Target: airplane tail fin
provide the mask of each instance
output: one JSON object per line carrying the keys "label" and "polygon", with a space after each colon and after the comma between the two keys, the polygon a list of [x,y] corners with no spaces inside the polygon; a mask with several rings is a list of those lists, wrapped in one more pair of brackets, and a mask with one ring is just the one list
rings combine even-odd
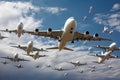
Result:
{"label": "airplane tail fin", "polygon": [[[74,50],[66,47],[64,47],[64,51],[65,50],[73,51]],[[48,49],[60,49],[57,47],[52,47],[50,48],[45,48]]]}

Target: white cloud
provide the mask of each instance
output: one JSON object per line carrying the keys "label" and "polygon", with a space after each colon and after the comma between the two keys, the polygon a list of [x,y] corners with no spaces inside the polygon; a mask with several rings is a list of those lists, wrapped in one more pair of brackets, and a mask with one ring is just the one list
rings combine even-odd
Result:
{"label": "white cloud", "polygon": [[23,2],[0,2],[0,20],[1,28],[5,28],[5,27],[9,29],[15,29],[18,23],[23,22],[25,26],[25,28],[30,28],[31,23],[33,28],[34,25],[34,27],[38,27],[40,25],[41,27],[42,21],[42,20],[37,21],[33,18],[34,16],[34,14],[32,14],[29,16],[26,14],[30,13],[29,7],[30,8],[33,10],[33,13],[37,12],[39,9],[38,7],[34,6],[30,3],[26,2],[22,3]]}
{"label": "white cloud", "polygon": [[66,11],[68,9],[66,8],[54,7],[41,7],[41,9],[46,11],[47,12],[54,14],[56,14],[62,11]]}
{"label": "white cloud", "polygon": [[117,3],[113,5],[112,10],[112,11],[117,10],[119,10],[120,8],[120,4],[118,3]]}
{"label": "white cloud", "polygon": [[[102,13],[97,13],[94,18],[95,22],[99,24],[103,24],[102,25],[110,27],[115,30],[120,31],[120,26],[119,28],[120,24],[120,12],[118,11],[111,11],[113,12],[104,13],[106,14]],[[113,8],[111,9],[118,10],[120,8],[120,4],[114,4]]]}

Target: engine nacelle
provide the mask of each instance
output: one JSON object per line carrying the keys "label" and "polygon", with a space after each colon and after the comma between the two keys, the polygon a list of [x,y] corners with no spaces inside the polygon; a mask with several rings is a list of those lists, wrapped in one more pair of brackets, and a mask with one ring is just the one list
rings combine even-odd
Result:
{"label": "engine nacelle", "polygon": [[87,31],[83,34],[88,35],[89,35],[89,31]]}
{"label": "engine nacelle", "polygon": [[5,30],[8,31],[8,29]]}
{"label": "engine nacelle", "polygon": [[22,46],[18,45],[18,49],[19,48]]}
{"label": "engine nacelle", "polygon": [[39,31],[39,29],[35,29],[35,33],[38,33]]}
{"label": "engine nacelle", "polygon": [[47,33],[50,34],[52,33],[52,28],[48,28],[48,29]]}
{"label": "engine nacelle", "polygon": [[92,36],[94,37],[99,37],[98,33],[97,33]]}

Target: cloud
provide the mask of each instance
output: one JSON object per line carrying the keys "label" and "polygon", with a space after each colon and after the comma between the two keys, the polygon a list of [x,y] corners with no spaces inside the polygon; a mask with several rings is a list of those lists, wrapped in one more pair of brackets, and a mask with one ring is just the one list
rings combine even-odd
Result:
{"label": "cloud", "polygon": [[113,5],[112,10],[112,11],[119,10],[120,8],[120,4],[118,3],[117,3]]}
{"label": "cloud", "polygon": [[[115,30],[119,31],[120,33],[120,11],[111,11],[113,12],[103,13],[96,13],[94,18],[93,18],[96,23],[101,24],[105,26],[107,26],[113,28]],[[115,5],[111,8],[114,10],[118,10],[120,7],[120,5],[118,4],[113,4]]]}
{"label": "cloud", "polygon": [[46,11],[47,12],[54,14],[56,14],[60,12],[65,11],[68,9],[66,8],[54,7],[41,7],[41,9]]}

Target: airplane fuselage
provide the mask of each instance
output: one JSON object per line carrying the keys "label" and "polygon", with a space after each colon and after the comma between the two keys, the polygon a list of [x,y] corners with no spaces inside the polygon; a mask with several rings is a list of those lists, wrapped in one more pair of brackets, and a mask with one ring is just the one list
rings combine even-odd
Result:
{"label": "airplane fuselage", "polygon": [[107,59],[109,59],[112,52],[113,51],[109,51],[104,53],[104,57],[99,57],[99,59],[98,63],[102,63]]}
{"label": "airplane fuselage", "polygon": [[21,23],[18,25],[17,32],[18,37],[20,37],[22,35],[23,31],[23,23]]}
{"label": "airplane fuselage", "polygon": [[35,53],[36,54],[32,57],[36,60],[38,57],[39,59],[39,52]]}
{"label": "airplane fuselage", "polygon": [[28,45],[26,51],[29,56],[30,51],[31,53],[33,49],[33,42],[31,41],[27,43],[29,44]]}
{"label": "airplane fuselage", "polygon": [[18,61],[18,54],[15,54],[13,58],[14,63],[15,62]]}
{"label": "airplane fuselage", "polygon": [[58,46],[60,52],[63,48],[64,48],[67,42],[73,39],[74,34],[76,26],[76,22],[74,18],[72,17],[70,17],[70,19],[69,17],[65,23],[63,33],[61,37],[61,38],[60,42]]}
{"label": "airplane fuselage", "polygon": [[112,43],[109,47],[108,51],[114,51],[115,46],[116,48],[116,43],[114,43],[116,42]]}

